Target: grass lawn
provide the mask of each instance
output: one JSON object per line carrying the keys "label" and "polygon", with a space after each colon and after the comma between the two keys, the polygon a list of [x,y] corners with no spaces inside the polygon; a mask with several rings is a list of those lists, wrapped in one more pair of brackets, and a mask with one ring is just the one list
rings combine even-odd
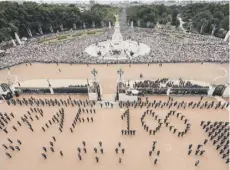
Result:
{"label": "grass lawn", "polygon": [[60,41],[71,40],[69,39],[77,38],[81,38],[86,36],[99,35],[103,33],[105,31],[102,29],[97,29],[95,30],[80,31],[72,32],[73,33],[69,32],[65,33],[66,34],[59,35],[53,38],[47,38],[39,41],[39,43],[47,44],[52,43],[56,43]]}

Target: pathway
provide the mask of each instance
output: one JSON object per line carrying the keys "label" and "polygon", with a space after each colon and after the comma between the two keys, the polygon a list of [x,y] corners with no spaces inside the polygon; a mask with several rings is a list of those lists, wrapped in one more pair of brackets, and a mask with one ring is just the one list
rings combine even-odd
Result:
{"label": "pathway", "polygon": [[183,28],[183,26],[184,22],[185,23],[179,15],[178,13],[177,17],[180,22],[179,28],[180,27],[184,33],[185,32],[187,31]]}
{"label": "pathway", "polygon": [[[17,75],[13,75],[11,74],[11,70],[10,71],[9,69],[8,74],[10,77],[14,77],[14,79],[12,83],[14,84],[18,82],[18,76]],[[14,68],[10,68],[12,69]]]}
{"label": "pathway", "polygon": [[221,67],[220,68],[224,71],[224,75],[219,76],[214,78],[212,81],[214,84],[216,80],[227,76],[228,74],[227,70],[225,68]]}

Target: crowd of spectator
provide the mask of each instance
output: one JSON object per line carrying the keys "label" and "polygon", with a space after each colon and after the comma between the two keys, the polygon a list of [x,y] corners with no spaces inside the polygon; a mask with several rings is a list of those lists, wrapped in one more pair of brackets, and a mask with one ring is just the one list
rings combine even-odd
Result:
{"label": "crowd of spectator", "polygon": [[170,89],[169,93],[171,94],[182,95],[207,95],[209,90],[209,86],[203,85],[193,82],[189,81],[185,81],[181,79],[178,80],[180,81],[174,81],[170,80],[167,78],[161,78],[163,79],[151,80],[147,80],[136,82],[135,81],[132,85],[128,84],[129,88],[138,90],[138,95],[149,94],[159,94],[166,95],[168,90],[169,89]]}
{"label": "crowd of spectator", "polygon": [[136,60],[152,63],[153,62],[165,62],[169,63],[174,62],[229,62],[228,53],[228,43],[221,39],[214,37],[195,34],[190,34],[174,31],[154,29],[134,28],[136,29],[127,29],[121,30],[125,40],[131,38],[132,40],[139,41],[146,44],[150,46],[152,52],[148,55],[135,59]]}
{"label": "crowd of spectator", "polygon": [[229,62],[228,51],[228,43],[218,38],[195,34],[191,34],[174,31],[158,29],[138,28],[131,29],[127,27],[121,19],[120,21],[121,31],[124,40],[131,39],[148,45],[151,49],[151,53],[147,55],[124,60],[110,60],[102,58],[92,57],[87,54],[84,51],[86,47],[92,44],[111,39],[113,33],[113,29],[111,30],[107,29],[102,35],[94,35],[60,41],[53,43],[41,43],[37,40],[29,40],[24,44],[8,49],[6,55],[0,58],[0,69],[15,65],[22,63],[36,62],[57,63],[78,63],[82,64],[89,63],[107,63],[111,64],[116,63],[158,63],[191,62]]}
{"label": "crowd of spectator", "polygon": [[208,88],[208,86],[204,86],[194,83],[193,83],[190,81],[185,81],[181,79],[179,79],[179,82],[175,83],[174,81],[170,80],[167,78],[161,78],[163,79],[151,80],[147,80],[136,82],[134,82],[133,87],[134,88],[138,89],[141,88]]}

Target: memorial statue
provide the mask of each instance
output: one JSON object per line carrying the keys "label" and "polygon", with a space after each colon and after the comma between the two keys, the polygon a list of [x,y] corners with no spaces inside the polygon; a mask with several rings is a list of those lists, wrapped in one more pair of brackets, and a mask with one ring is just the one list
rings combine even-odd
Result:
{"label": "memorial statue", "polygon": [[[121,33],[119,22],[119,15],[114,14],[116,21],[114,27],[114,32],[111,40],[109,35],[107,38],[108,40],[93,44],[91,46],[87,47],[85,51],[90,55],[96,57],[103,59],[110,59],[115,60],[126,59],[130,59],[140,55],[144,55],[150,52],[150,47],[144,44],[130,40],[123,40],[123,37]],[[109,29],[111,29],[112,22],[108,22]],[[130,24],[133,29],[133,20]]]}

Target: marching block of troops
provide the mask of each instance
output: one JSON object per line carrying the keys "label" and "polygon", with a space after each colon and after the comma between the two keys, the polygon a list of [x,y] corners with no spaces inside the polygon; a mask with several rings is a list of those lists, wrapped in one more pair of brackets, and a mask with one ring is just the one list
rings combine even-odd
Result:
{"label": "marching block of troops", "polygon": [[121,143],[122,142],[118,142],[118,147],[115,148],[116,155],[117,154],[121,153],[124,154],[125,152],[125,148],[122,148]]}
{"label": "marching block of troops", "polygon": [[15,142],[11,140],[13,139],[7,138],[8,144],[2,144],[2,146],[6,152],[5,151],[5,155],[9,158],[11,158],[13,157],[11,156],[17,152],[21,151],[21,147],[22,143],[19,139],[15,140],[17,141]]}
{"label": "marching block of troops", "polygon": [[[193,151],[196,156],[203,156],[204,152],[205,154],[204,144],[205,146],[208,141],[209,140],[205,139],[203,145],[202,144],[198,144],[196,148],[197,149],[193,149],[196,151]],[[192,151],[192,146],[194,145],[190,144],[189,143],[188,151],[189,149],[188,154],[189,155],[191,155]],[[195,166],[198,166],[200,162],[200,160],[198,160],[195,162]]]}
{"label": "marching block of troops", "polygon": [[[157,117],[159,116],[154,114],[156,113],[151,111],[153,110],[147,110],[141,117],[141,124],[144,129],[148,134],[149,132],[149,135],[155,135],[155,133],[159,131],[162,125],[161,119]],[[158,126],[154,129],[150,129],[150,128],[146,123],[144,120],[146,116],[147,115],[151,115],[154,119],[158,121]]]}
{"label": "marching block of troops", "polygon": [[51,99],[53,98],[47,99],[35,99],[35,98],[31,96],[32,97],[25,99],[27,98],[19,99],[13,99],[7,100],[7,104],[10,105],[17,106],[15,105],[25,106],[38,107],[47,106],[51,107],[56,106],[63,106],[67,107],[71,106],[72,107],[76,106],[81,107],[88,107],[86,106],[93,108],[95,106],[96,102],[97,101],[81,100],[77,100],[73,99],[69,96],[70,97],[66,100],[60,99]]}
{"label": "marching block of troops", "polygon": [[122,135],[135,135],[136,134],[136,130],[131,130],[130,127],[130,118],[129,109],[128,109],[123,113],[125,114],[121,115],[121,119],[123,120],[126,116],[127,118],[127,128],[128,129],[124,130],[125,129],[121,130]]}
{"label": "marching block of troops", "polygon": [[200,125],[202,128],[208,135],[209,140],[207,139],[205,139],[204,144],[208,141],[213,144],[213,145],[216,149],[216,150],[224,161],[225,161],[227,165],[229,162],[229,131],[230,127],[229,126],[229,122],[222,122],[224,121],[217,122],[205,121],[201,121]]}
{"label": "marching block of troops", "polygon": [[[148,110],[144,112],[144,113],[141,117],[141,124],[146,132],[150,134],[148,135],[154,135],[159,131],[162,126],[162,124],[164,123],[167,126],[165,127],[169,127],[169,130],[173,132],[174,135],[176,132],[178,137],[182,137],[190,130],[191,124],[187,121],[189,121],[184,115],[180,113],[176,113],[176,111],[170,111],[166,116],[163,123],[162,118],[161,120],[158,115],[156,115],[154,111],[148,109]],[[180,131],[175,127],[172,124],[170,127],[170,121],[168,120],[170,116],[174,116],[174,115],[182,121],[183,121],[186,126],[185,129],[186,130]],[[147,125],[144,119],[145,119],[146,115],[150,115],[158,122],[158,126],[154,129],[150,129],[150,126]]]}
{"label": "marching block of troops", "polygon": [[[52,141],[49,141],[49,145],[51,145],[47,147],[43,146],[42,147],[42,152],[44,153],[41,153],[42,157],[45,159],[49,158],[48,157],[49,149],[53,154],[56,150],[55,148],[54,150],[54,145],[56,142],[57,141],[55,136],[52,136]],[[60,150],[59,153],[62,158],[63,156],[64,155],[62,150]]]}
{"label": "marching block of troops", "polygon": [[[99,156],[98,154],[99,154],[103,155],[104,153],[103,144],[100,140],[99,143],[98,141],[99,147],[94,147],[93,151],[94,153],[95,155],[96,153],[95,159],[98,164],[99,160]],[[83,154],[87,154],[87,150],[86,143],[85,141],[82,141],[82,144],[83,148],[78,147],[77,149],[78,153],[78,158],[81,162],[83,155]]]}
{"label": "marching block of troops", "polygon": [[147,97],[145,101],[143,101],[139,96],[138,101],[129,102],[131,101],[123,102],[125,101],[119,101],[119,107],[122,108],[131,108],[131,107],[135,108],[140,107],[140,108],[144,107],[151,108],[158,108],[165,109],[163,108],[174,109],[189,109],[187,108],[194,109],[216,109],[214,110],[220,109],[224,109],[229,107],[229,102],[222,103],[219,101],[220,102],[210,101],[203,101],[203,97],[201,97],[200,101],[193,101],[189,102],[183,101],[174,101],[174,98],[169,96],[168,101],[157,100],[151,101],[149,101]]}
{"label": "marching block of troops", "polygon": [[101,102],[100,104],[101,108],[104,107],[109,108],[113,108],[113,103],[109,102]]}
{"label": "marching block of troops", "polygon": [[[149,152],[149,157],[153,159],[154,161],[155,166],[156,165],[158,161],[159,158],[158,158],[160,154],[160,150],[156,151],[155,150],[156,149],[156,145],[157,141],[153,141],[152,148]],[[155,160],[154,158],[154,154],[153,156],[154,152],[155,151],[156,159],[155,157]]]}
{"label": "marching block of troops", "polygon": [[121,142],[118,142],[118,147],[115,148],[115,152],[117,156],[118,155],[119,156],[118,161],[120,163],[122,163],[122,157],[125,153],[125,147],[124,149],[121,145]]}
{"label": "marching block of troops", "polygon": [[[198,144],[196,149],[194,153],[196,155],[200,155],[201,156],[205,153],[204,146],[206,144],[208,140],[206,139],[205,138],[204,145],[200,144]],[[189,149],[188,154],[189,156],[192,152],[192,146],[194,145],[190,144],[188,148]]]}
{"label": "marching block of troops", "polygon": [[[180,113],[176,113],[176,111],[170,111],[167,115],[164,120],[164,122],[166,125],[166,127],[169,127],[170,132],[171,131],[173,131],[174,135],[177,131],[177,135],[178,137],[182,137],[190,130],[191,124],[187,122],[190,121],[187,118],[186,119],[184,115]],[[169,123],[168,119],[170,116],[174,116],[174,115],[182,121],[184,121],[185,126],[186,125],[185,129],[186,130],[180,131],[172,125],[170,127],[170,121]]]}
{"label": "marching block of troops", "polygon": [[[79,147],[77,148],[77,151],[78,151],[78,158],[81,161],[82,160],[82,156],[83,154],[87,154],[87,147],[86,147],[86,142],[85,141],[82,141],[83,149],[82,149]],[[82,151],[83,150],[83,151]]]}
{"label": "marching block of troops", "polygon": [[54,125],[55,124],[59,124],[59,130],[61,133],[63,128],[65,115],[64,113],[65,113],[63,108],[59,109],[59,112],[58,112],[52,116],[52,119],[48,120],[46,124],[45,122],[45,125],[41,127],[44,133],[45,131],[46,133],[46,129],[48,130],[50,126]]}
{"label": "marching block of troops", "polygon": [[[33,108],[31,107],[27,112],[27,114],[24,114],[21,118],[21,120],[18,120],[16,125],[11,126],[16,132],[23,124],[23,123],[27,125],[32,132],[34,131],[33,127],[31,123],[36,120],[38,120],[42,117],[44,116],[43,110],[39,107],[42,106],[66,106],[66,107],[74,105],[75,106],[84,107],[79,109],[70,129],[71,133],[76,126],[76,122],[94,122],[93,114],[97,113],[96,112],[96,110],[92,107],[94,107],[96,103],[95,101],[81,100],[72,100],[70,96],[67,100],[58,99],[60,100],[54,99],[48,99],[50,100],[44,99],[45,100],[40,99],[36,99],[32,97],[28,99],[23,98],[22,100],[18,99],[14,100],[15,99],[11,99],[8,104],[10,103],[14,105],[20,104],[18,105],[23,106],[23,105],[30,106],[38,106]],[[44,133],[45,131],[49,129],[49,127],[53,125],[58,123],[59,125],[59,131],[61,132],[63,131],[64,117],[64,108],[61,108],[57,113],[53,115],[52,119],[49,120],[41,127]],[[4,114],[0,113],[0,129],[6,133],[8,133],[7,127],[6,126],[13,117],[14,119],[14,114],[10,112],[11,119],[7,113]],[[91,116],[84,118],[85,117],[80,118],[80,113],[86,113],[87,115],[91,114]],[[91,108],[86,108],[88,106]]]}
{"label": "marching block of troops", "polygon": [[[73,133],[73,129],[75,129],[77,122],[82,123],[86,122],[87,119],[87,122],[94,122],[93,114],[96,114],[96,110],[95,109],[79,108],[77,112],[75,117],[74,118],[73,122],[72,123],[72,127],[70,129],[71,133]],[[85,113],[87,116],[86,118],[82,117],[79,116],[83,114],[81,113]],[[89,118],[88,115],[91,115]]]}
{"label": "marching block of troops", "polygon": [[[0,130],[5,131],[3,132],[8,133],[7,128],[8,124],[12,121],[11,120],[15,118],[14,114],[13,113],[7,114],[9,113],[1,113],[0,111]],[[17,128],[16,130],[14,126],[15,131],[17,131]]]}
{"label": "marching block of troops", "polygon": [[[41,118],[39,117],[43,117],[43,110],[39,108],[30,108],[30,111],[27,111],[27,114],[23,114],[25,115],[21,116],[21,119],[16,121],[18,122],[12,126],[12,130],[13,128],[15,132],[16,131],[21,127],[23,126],[23,124],[27,125],[32,132],[34,131],[33,126],[31,124],[33,121],[38,120]],[[7,118],[7,119],[7,120],[3,117],[2,117],[5,123],[6,123],[6,121],[8,120],[9,121],[11,120],[7,114],[5,114]],[[7,129],[5,128],[3,129],[2,130],[6,133],[8,133]],[[14,114],[12,113],[10,113],[10,115],[13,119],[14,118]],[[4,124],[1,123],[1,119],[0,122],[2,127]],[[8,125],[8,122],[7,123]]]}

